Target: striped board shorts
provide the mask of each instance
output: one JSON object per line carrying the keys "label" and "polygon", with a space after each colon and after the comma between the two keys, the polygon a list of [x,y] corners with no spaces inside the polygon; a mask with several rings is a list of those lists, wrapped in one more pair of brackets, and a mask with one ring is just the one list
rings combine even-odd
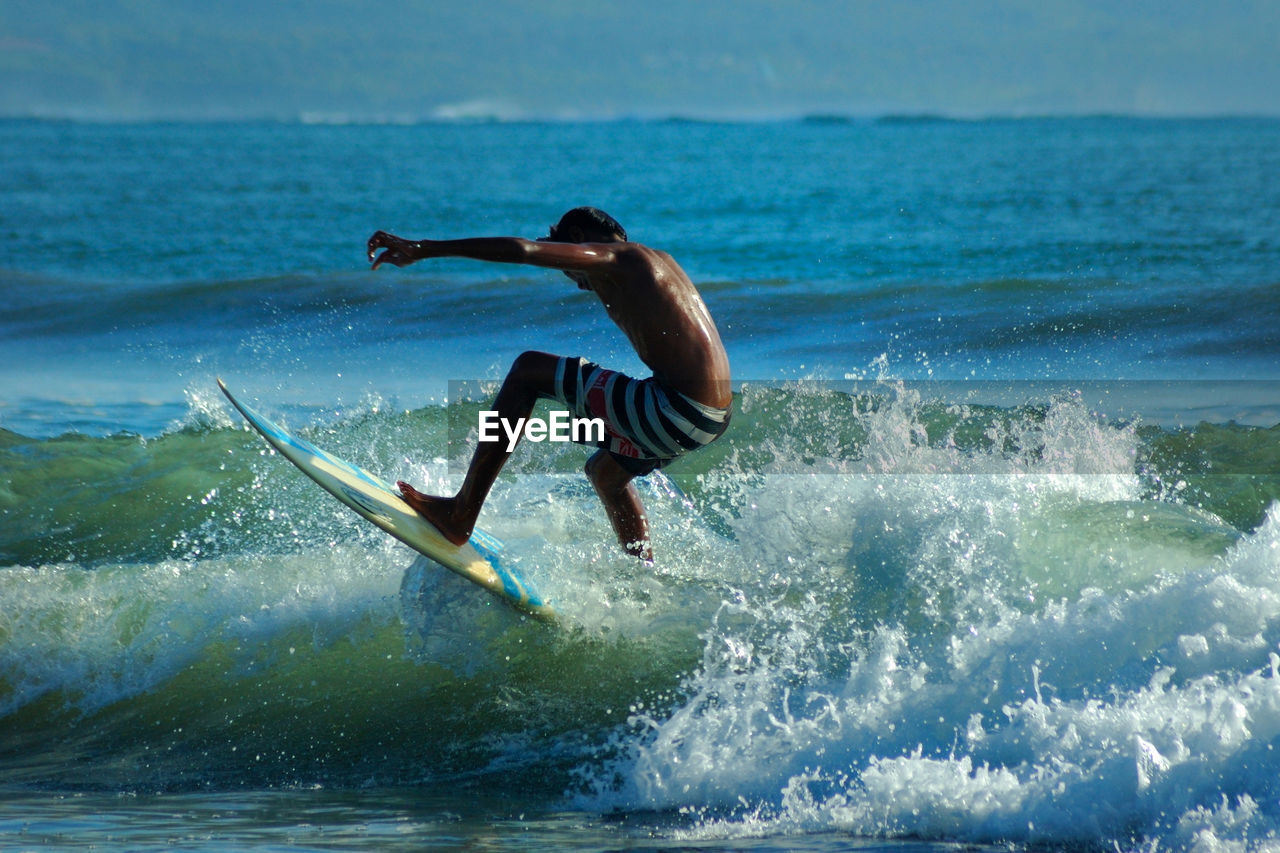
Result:
{"label": "striped board shorts", "polygon": [[607,450],[624,469],[636,476],[648,474],[686,452],[709,444],[723,433],[730,421],[730,410],[706,406],[667,386],[654,378],[636,379],[578,357],[560,357],[557,367],[554,398],[565,405],[575,417],[600,418],[605,422],[605,440],[593,444]]}

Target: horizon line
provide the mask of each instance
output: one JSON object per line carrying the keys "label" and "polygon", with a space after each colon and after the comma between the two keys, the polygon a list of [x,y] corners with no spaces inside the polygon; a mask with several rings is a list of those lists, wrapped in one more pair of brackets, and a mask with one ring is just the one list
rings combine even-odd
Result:
{"label": "horizon line", "polygon": [[683,111],[586,115],[544,114],[487,114],[465,115],[355,114],[342,111],[301,111],[293,115],[259,113],[202,115],[159,112],[145,115],[99,114],[78,111],[56,112],[0,112],[0,121],[116,125],[179,124],[269,124],[314,126],[376,126],[565,124],[668,123],[749,125],[754,124],[972,124],[1025,121],[1119,120],[1132,121],[1205,121],[1280,120],[1280,112],[1158,113],[1103,110],[1092,111],[996,112],[977,114],[951,113],[930,110],[912,111],[890,110],[875,112],[819,110],[797,112],[722,114]]}

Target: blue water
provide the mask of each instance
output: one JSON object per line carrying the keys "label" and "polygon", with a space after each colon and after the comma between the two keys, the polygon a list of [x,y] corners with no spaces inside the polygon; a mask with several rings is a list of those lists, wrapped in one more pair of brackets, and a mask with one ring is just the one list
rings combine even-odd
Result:
{"label": "blue water", "polygon": [[[0,126],[5,205],[0,213],[0,265],[9,299],[0,320],[6,362],[23,366],[4,375],[5,425],[46,435],[67,425],[39,404],[51,395],[99,404],[176,403],[192,375],[260,373],[267,359],[319,374],[308,400],[322,405],[350,389],[419,394],[424,375],[500,376],[513,350],[531,345],[554,350],[567,339],[620,364],[631,357],[624,344],[592,311],[587,299],[533,273],[456,261],[397,275],[369,275],[363,262],[363,241],[377,227],[410,235],[539,234],[569,205],[590,202],[615,212],[636,238],[669,249],[705,287],[742,378],[859,376],[883,353],[903,378],[1276,378],[1280,253],[1280,152],[1275,121],[1163,122],[1099,119],[994,122],[709,124],[647,123],[321,127],[293,125],[98,125],[10,122]],[[413,370],[388,351],[451,332],[462,322],[469,334],[453,335],[447,359],[431,346],[414,346]],[[97,427],[155,431],[157,423],[111,413]]]}
{"label": "blue water", "polygon": [[[1088,119],[1004,121],[638,122],[414,125],[0,123],[0,838],[6,844],[112,845],[413,847],[485,838],[505,847],[819,849],[906,843],[1254,850],[1280,832],[1280,678],[1280,121]],[[578,203],[610,210],[637,240],[671,251],[700,286],[731,354],[739,400],[726,438],[645,484],[660,562],[647,572],[617,553],[574,448],[522,446],[481,517],[565,618],[560,631],[519,619],[410,553],[318,492],[246,430],[216,391],[215,377],[320,445],[375,471],[447,490],[459,482],[448,441],[471,410],[450,399],[450,382],[497,379],[523,348],[572,353],[635,372],[640,364],[590,295],[540,270],[447,261],[369,272],[363,242],[379,227],[408,236],[536,235]]]}

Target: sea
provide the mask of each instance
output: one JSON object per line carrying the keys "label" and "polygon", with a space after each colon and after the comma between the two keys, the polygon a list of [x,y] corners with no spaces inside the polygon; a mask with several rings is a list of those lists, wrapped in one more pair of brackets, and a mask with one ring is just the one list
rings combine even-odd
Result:
{"label": "sea", "polygon": [[[1280,119],[835,117],[772,121],[150,122],[0,121],[0,848],[16,850],[289,850],[1198,851],[1280,851]],[[527,348],[583,356],[629,373],[645,370],[595,298],[556,272],[454,259],[370,271],[364,244],[376,229],[411,237],[542,236],[567,208],[601,206],[638,241],[671,252],[698,285],[725,341],[734,370],[735,418],[720,441],[641,481],[657,559],[648,567],[621,552],[581,468],[589,451],[573,444],[524,441],[496,485],[479,521],[559,615],[556,625],[525,617],[366,524],[271,451],[222,398],[216,382],[312,442],[387,479],[445,493],[460,485],[478,413],[514,358]]]}

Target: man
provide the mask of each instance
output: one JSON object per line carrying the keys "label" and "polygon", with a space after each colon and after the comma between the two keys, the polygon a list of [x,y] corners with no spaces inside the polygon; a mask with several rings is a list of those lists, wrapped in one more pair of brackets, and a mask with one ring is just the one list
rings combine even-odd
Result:
{"label": "man", "polygon": [[[638,380],[583,360],[529,350],[516,358],[493,403],[499,418],[510,425],[530,415],[539,397],[558,401],[577,417],[604,419],[608,433],[584,468],[624,549],[646,561],[652,560],[648,521],[632,479],[647,474],[685,452],[716,439],[728,424],[732,401],[728,358],[713,320],[694,285],[670,255],[627,240],[625,230],[611,217],[596,208],[582,207],[567,212],[545,238],[535,241],[510,237],[411,241],[380,231],[368,240],[368,255],[374,269],[385,263],[401,267],[427,258],[452,257],[543,267],[562,271],[582,289],[594,292],[654,376]],[[465,544],[473,530],[482,505],[509,454],[506,442],[479,442],[460,491],[452,498],[424,495],[405,482],[398,484],[406,501],[455,545]]]}

